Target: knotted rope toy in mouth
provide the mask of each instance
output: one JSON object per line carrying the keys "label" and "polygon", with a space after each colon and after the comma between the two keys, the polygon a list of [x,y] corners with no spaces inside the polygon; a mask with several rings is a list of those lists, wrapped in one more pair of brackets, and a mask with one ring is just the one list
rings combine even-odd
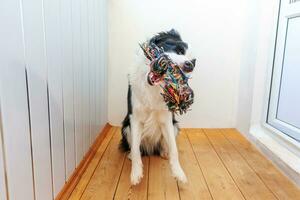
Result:
{"label": "knotted rope toy in mouth", "polygon": [[150,71],[148,74],[148,82],[152,85],[160,85],[163,91],[161,94],[167,106],[170,111],[181,115],[187,112],[194,100],[193,90],[189,87],[188,82],[189,77],[183,72],[179,65],[171,60],[167,54],[165,54],[163,48],[160,48],[154,44],[150,44],[146,42],[140,45],[146,57],[150,62]]}

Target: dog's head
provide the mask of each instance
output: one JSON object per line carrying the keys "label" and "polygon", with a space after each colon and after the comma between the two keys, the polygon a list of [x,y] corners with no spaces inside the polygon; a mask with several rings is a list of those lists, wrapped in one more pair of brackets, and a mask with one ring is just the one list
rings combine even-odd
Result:
{"label": "dog's head", "polygon": [[196,59],[191,59],[186,56],[186,52],[188,48],[188,44],[182,40],[180,35],[176,30],[172,29],[169,31],[165,32],[161,32],[156,35],[150,39],[148,43],[150,44],[154,44],[158,47],[162,49],[163,49],[164,53],[168,55],[176,64],[178,64],[184,73],[189,74],[193,71],[196,64]]}
{"label": "dog's head", "polygon": [[162,87],[163,91],[162,95],[167,105],[171,111],[175,112],[179,111],[180,114],[184,113],[189,107],[193,102],[193,97],[194,95],[192,89],[189,87],[188,82],[191,73],[194,69],[196,63],[196,59],[190,59],[186,57],[186,51],[188,47],[187,43],[183,42],[178,32],[173,29],[167,32],[163,32],[159,33],[141,46],[144,51],[145,55],[151,62],[148,75],[148,83],[151,85],[159,85]]}

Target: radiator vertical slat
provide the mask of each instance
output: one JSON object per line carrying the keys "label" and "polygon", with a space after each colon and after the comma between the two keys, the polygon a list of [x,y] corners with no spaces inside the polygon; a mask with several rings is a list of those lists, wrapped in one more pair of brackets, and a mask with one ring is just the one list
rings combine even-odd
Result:
{"label": "radiator vertical slat", "polygon": [[62,61],[63,75],[62,73],[63,81],[63,93],[64,115],[64,121],[65,143],[65,156],[66,174],[66,178],[69,178],[74,169],[76,165],[75,160],[75,142],[74,144],[75,139],[74,108],[74,84],[73,51],[73,46],[72,15],[72,0],[65,0],[61,2],[61,6],[60,10],[61,14],[61,24],[60,31],[61,29],[62,52]]}
{"label": "radiator vertical slat", "polygon": [[51,160],[50,153],[49,123],[48,114],[47,83],[47,70],[44,34],[43,5],[43,1],[36,2],[32,0],[23,0],[23,18],[25,50],[25,59],[27,71],[28,92],[31,132],[34,175],[35,179],[35,189],[36,199],[43,199],[48,200],[53,199],[52,188]]}
{"label": "radiator vertical slat", "polygon": [[72,21],[73,43],[72,41],[73,47],[73,57],[74,89],[74,110],[75,132],[75,139],[76,153],[75,151],[76,157],[76,165],[78,165],[83,157],[83,145],[82,132],[83,130],[81,120],[82,122],[82,115],[81,110],[82,112],[81,106],[82,108],[81,89],[81,80],[82,82],[81,73],[81,66],[82,61],[81,50],[81,22],[80,17],[81,19],[80,10],[80,0],[72,0]]}
{"label": "radiator vertical slat", "polygon": [[10,199],[28,199],[32,200],[34,197],[31,150],[30,143],[29,115],[28,110],[24,55],[23,34],[21,4],[19,0],[12,0],[8,1],[0,1],[0,21],[1,27],[0,48],[0,89],[2,124],[2,134],[4,142],[4,146],[7,180],[7,185]]}
{"label": "radiator vertical slat", "polygon": [[0,104],[0,199],[7,200],[8,198],[7,178],[6,175],[6,161],[4,149],[4,144],[2,130],[2,126],[1,109],[1,101]]}
{"label": "radiator vertical slat", "polygon": [[62,78],[62,53],[60,29],[60,0],[45,0],[44,3],[45,31],[47,60],[48,74],[49,96],[50,120],[51,142],[52,159],[53,179],[53,190],[54,196],[56,196],[65,183],[65,159],[64,136],[64,114],[63,101]]}
{"label": "radiator vertical slat", "polygon": [[89,37],[88,16],[88,1],[86,0],[81,0],[80,2],[81,14],[81,47],[82,59],[81,72],[82,78],[81,87],[82,106],[83,104],[82,110],[83,122],[82,120],[83,126],[83,130],[82,134],[83,140],[83,153],[85,154],[88,150],[89,146],[90,134],[90,128],[89,103],[89,70],[91,62],[90,63],[89,56]]}

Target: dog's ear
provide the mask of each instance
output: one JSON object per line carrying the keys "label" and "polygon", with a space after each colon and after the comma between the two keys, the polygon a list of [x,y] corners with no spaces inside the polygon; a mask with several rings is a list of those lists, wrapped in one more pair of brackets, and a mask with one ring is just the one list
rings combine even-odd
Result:
{"label": "dog's ear", "polygon": [[166,40],[171,40],[169,39],[180,41],[182,41],[180,36],[179,32],[174,29],[169,30],[171,31],[161,32],[159,33],[152,38],[151,37],[150,43],[154,43],[154,44],[158,45],[159,43],[166,42]]}
{"label": "dog's ear", "polygon": [[168,34],[173,36],[177,38],[180,38],[180,33],[179,35],[178,31],[176,31],[173,27],[171,30],[167,32]]}
{"label": "dog's ear", "polygon": [[195,58],[191,60],[191,62],[194,66],[195,68],[196,63],[196,59]]}

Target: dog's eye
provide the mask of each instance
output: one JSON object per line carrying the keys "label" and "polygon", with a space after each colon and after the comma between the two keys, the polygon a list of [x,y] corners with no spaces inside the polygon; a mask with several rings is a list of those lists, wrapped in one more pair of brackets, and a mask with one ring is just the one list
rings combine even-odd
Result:
{"label": "dog's eye", "polygon": [[185,50],[181,48],[177,48],[176,51],[176,53],[180,55],[184,55],[185,54]]}
{"label": "dog's eye", "polygon": [[180,55],[184,55],[185,54],[184,50],[179,50],[178,53]]}

